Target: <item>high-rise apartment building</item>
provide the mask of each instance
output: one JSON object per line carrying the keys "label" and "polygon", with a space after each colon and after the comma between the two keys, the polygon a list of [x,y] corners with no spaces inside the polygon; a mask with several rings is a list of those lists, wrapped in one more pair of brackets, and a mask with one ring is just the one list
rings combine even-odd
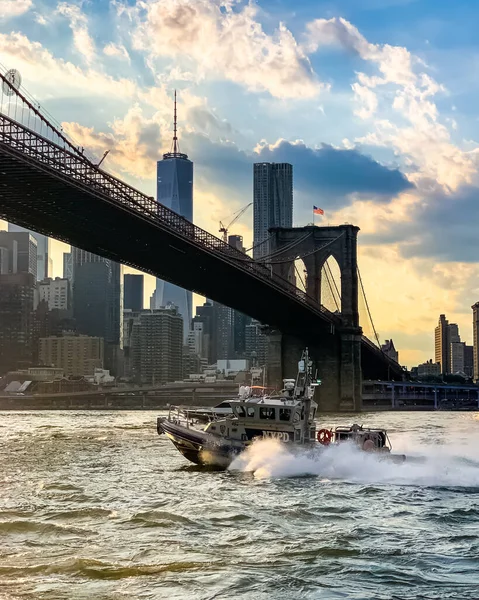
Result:
{"label": "high-rise apartment building", "polygon": [[169,306],[161,309],[141,311],[132,324],[131,345],[131,361],[136,379],[145,384],[161,384],[174,381],[183,380],[183,364],[182,360],[183,348],[183,321],[182,317],[174,306]]}
{"label": "high-rise apartment building", "polygon": [[474,347],[471,345],[464,345],[464,372],[467,377],[473,378],[474,372]]}
{"label": "high-rise apartment building", "polygon": [[213,303],[208,300],[202,305],[196,308],[196,316],[192,319],[192,325],[195,330],[197,324],[201,326],[203,340],[202,345],[203,347],[202,356],[207,360],[208,364],[212,364],[216,362],[216,337],[214,334],[214,308]]}
{"label": "high-rise apartment building", "polygon": [[268,339],[261,329],[261,324],[257,321],[253,320],[250,324],[246,326],[245,344],[246,348],[246,357],[251,361],[251,366],[258,367],[262,367],[267,364],[268,354]]}
{"label": "high-rise apartment building", "polygon": [[[176,91],[175,93],[174,116],[174,133],[171,151],[163,155],[163,160],[157,162],[157,201],[190,221],[193,221],[193,162],[189,160],[187,155],[180,152],[177,133]],[[186,341],[192,318],[192,293],[169,282],[157,279],[156,292],[154,302],[157,309],[165,306],[169,303],[174,304],[183,318],[184,324],[184,340]]]}
{"label": "high-rise apartment building", "polygon": [[34,274],[30,273],[0,274],[0,375],[4,375],[8,371],[18,368],[31,366],[33,351],[33,319],[35,284]]}
{"label": "high-rise apartment building", "polygon": [[123,306],[124,310],[138,311],[143,310],[144,296],[144,276],[137,274],[124,274],[124,289]]}
{"label": "high-rise apartment building", "polygon": [[473,374],[473,378],[475,382],[479,382],[479,301],[472,306],[473,314],[473,357],[474,365]]}
{"label": "high-rise apartment building", "polygon": [[269,245],[266,241],[270,235],[268,230],[273,227],[292,227],[293,207],[293,166],[288,163],[254,163],[254,242],[253,255],[255,259],[267,255],[269,251]]}
{"label": "high-rise apartment building", "polygon": [[37,251],[36,258],[36,280],[40,281],[48,277],[52,276],[53,267],[50,250],[50,239],[46,236],[11,223],[8,223],[8,231],[14,233],[19,232],[30,233],[35,238]]}
{"label": "high-rise apartment building", "polygon": [[20,231],[0,231],[0,246],[3,250],[3,260],[7,267],[8,274],[25,273],[31,273],[37,281],[37,268],[38,264],[37,257],[37,240],[30,232],[24,230]]}
{"label": "high-rise apartment building", "polygon": [[70,281],[67,279],[57,277],[56,279],[47,278],[37,284],[39,302],[45,301],[47,303],[49,310],[59,309],[60,310],[65,311],[70,309],[71,302]]}
{"label": "high-rise apartment building", "polygon": [[450,374],[460,374],[465,373],[465,343],[456,341],[450,343]]}
{"label": "high-rise apartment building", "polygon": [[233,321],[233,315],[234,311],[230,308],[218,303],[214,302],[213,321],[213,334],[215,335],[216,343],[215,342],[216,352],[215,362],[219,360],[231,359],[234,355]]}
{"label": "high-rise apartment building", "polygon": [[96,368],[102,368],[103,364],[103,339],[98,337],[65,334],[61,336],[53,336],[39,339],[39,359],[42,365],[46,365],[61,368],[63,369],[66,376],[82,376],[93,375]]}
{"label": "high-rise apartment building", "polygon": [[[458,347],[451,345],[460,343],[461,341],[457,324],[450,324],[443,313],[441,314],[438,325],[435,329],[435,362],[440,364],[441,372],[444,375],[457,372],[453,370],[455,366],[460,366],[462,360],[462,372],[464,368],[464,352]],[[452,361],[452,355],[454,352],[454,365]],[[460,358],[462,354],[462,359]]]}
{"label": "high-rise apartment building", "polygon": [[73,262],[73,311],[78,334],[104,338],[104,360],[105,368],[109,369],[111,373],[116,374],[122,331],[122,319],[121,266],[115,262],[77,248],[72,248]]}

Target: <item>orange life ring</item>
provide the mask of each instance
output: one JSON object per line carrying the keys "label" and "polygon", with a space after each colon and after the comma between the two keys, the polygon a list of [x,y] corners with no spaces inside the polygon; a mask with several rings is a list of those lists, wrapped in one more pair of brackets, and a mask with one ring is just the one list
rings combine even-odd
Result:
{"label": "orange life ring", "polygon": [[328,445],[331,443],[332,437],[332,430],[322,429],[318,431],[317,436],[317,441],[323,445]]}

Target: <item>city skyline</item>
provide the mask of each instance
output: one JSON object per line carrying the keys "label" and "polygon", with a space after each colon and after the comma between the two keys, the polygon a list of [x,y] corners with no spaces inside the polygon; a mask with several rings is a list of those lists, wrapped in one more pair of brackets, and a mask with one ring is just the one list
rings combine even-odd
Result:
{"label": "city skyline", "polygon": [[[381,342],[392,337],[405,365],[415,365],[431,357],[430,332],[442,312],[459,324],[466,342],[470,344],[470,307],[479,297],[476,237],[469,224],[474,222],[477,179],[476,154],[479,125],[474,116],[475,83],[466,75],[478,50],[470,31],[476,9],[464,0],[439,8],[430,1],[414,2],[360,3],[343,0],[334,13],[308,1],[296,15],[287,1],[263,0],[250,9],[245,2],[226,3],[202,1],[161,2],[168,19],[157,20],[154,0],[142,12],[133,2],[125,12],[103,3],[77,5],[38,0],[4,14],[0,24],[2,63],[20,70],[25,86],[40,104],[64,124],[64,130],[98,157],[110,150],[103,167],[154,196],[156,161],[169,149],[172,93],[178,87],[181,113],[180,136],[195,162],[196,178],[194,222],[217,235],[218,221],[242,207],[252,197],[251,164],[259,161],[292,163],[295,174],[295,225],[309,223],[313,204],[325,209],[324,222],[351,222],[360,226],[359,255],[362,275]],[[185,5],[191,9],[191,26],[201,21],[209,26],[198,37],[180,36],[168,26]],[[244,24],[249,33],[241,39],[244,67],[223,58],[229,55],[227,25],[235,31]],[[243,236],[247,247],[251,245],[252,229],[249,217],[236,225],[234,233]],[[62,274],[59,256],[67,247],[52,243],[56,277]],[[453,20],[464,35],[452,37],[447,26]],[[145,277],[145,297],[154,290],[150,277]],[[426,17],[434,6],[435,28]],[[440,233],[447,222],[448,236]],[[290,51],[281,52],[282,42]]]}

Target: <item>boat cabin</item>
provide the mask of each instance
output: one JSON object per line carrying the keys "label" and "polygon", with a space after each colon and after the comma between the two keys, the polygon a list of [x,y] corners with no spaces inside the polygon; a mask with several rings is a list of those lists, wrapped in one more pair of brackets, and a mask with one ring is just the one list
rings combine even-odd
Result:
{"label": "boat cabin", "polygon": [[243,401],[231,401],[232,416],[227,416],[223,418],[217,418],[206,426],[205,431],[225,436],[248,443],[258,438],[275,438],[285,442],[303,443],[315,440],[315,426],[314,422],[317,406],[316,402],[311,402],[309,414],[306,414],[305,403],[287,398],[249,398]]}

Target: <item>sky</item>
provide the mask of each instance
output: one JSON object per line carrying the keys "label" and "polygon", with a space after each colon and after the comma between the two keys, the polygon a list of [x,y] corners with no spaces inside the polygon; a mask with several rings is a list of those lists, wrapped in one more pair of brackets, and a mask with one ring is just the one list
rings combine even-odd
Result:
{"label": "sky", "polygon": [[[434,328],[441,313],[459,324],[462,340],[472,344],[472,304],[479,300],[479,117],[477,108],[479,56],[477,33],[479,4],[474,0],[327,0],[79,0],[0,0],[0,64],[20,71],[25,89],[60,123],[71,138],[98,158],[110,150],[103,167],[146,193],[155,195],[156,161],[171,147],[173,91],[178,90],[180,148],[195,162],[194,223],[218,235],[219,224],[252,200],[252,164],[259,161],[291,162],[294,170],[294,226],[310,224],[313,204],[325,209],[324,224],[354,223],[359,226],[359,266],[379,339],[394,339],[402,363],[411,366],[434,357]],[[252,215],[251,207],[231,230],[251,245]],[[62,274],[61,253],[66,247],[55,241],[53,257],[56,276]],[[153,289],[153,279],[148,277],[147,296]]]}

